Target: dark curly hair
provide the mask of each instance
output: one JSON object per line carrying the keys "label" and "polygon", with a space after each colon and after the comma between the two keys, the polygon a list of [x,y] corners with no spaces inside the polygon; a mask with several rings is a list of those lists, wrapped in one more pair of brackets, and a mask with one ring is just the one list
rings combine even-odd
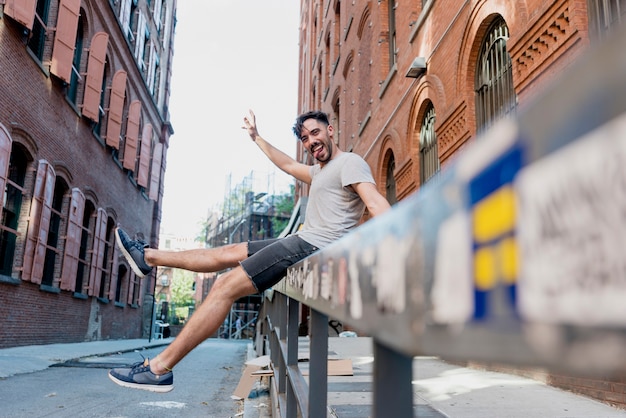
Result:
{"label": "dark curly hair", "polygon": [[301,138],[301,134],[304,122],[310,119],[314,119],[322,123],[327,126],[330,125],[329,119],[327,114],[321,111],[310,111],[300,115],[296,118],[296,122],[293,127],[293,131],[296,137],[299,139]]}

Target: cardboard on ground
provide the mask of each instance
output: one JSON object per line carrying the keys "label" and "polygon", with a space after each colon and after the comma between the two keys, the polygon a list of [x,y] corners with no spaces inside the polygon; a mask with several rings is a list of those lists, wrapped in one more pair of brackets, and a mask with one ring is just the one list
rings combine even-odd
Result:
{"label": "cardboard on ground", "polygon": [[[242,399],[247,398],[254,384],[259,377],[273,375],[273,370],[269,369],[270,364],[270,360],[269,356],[262,356],[247,362],[239,382],[232,396],[233,399]],[[328,376],[353,376],[352,359],[328,359]],[[304,376],[308,375],[308,370],[304,370],[303,373]]]}

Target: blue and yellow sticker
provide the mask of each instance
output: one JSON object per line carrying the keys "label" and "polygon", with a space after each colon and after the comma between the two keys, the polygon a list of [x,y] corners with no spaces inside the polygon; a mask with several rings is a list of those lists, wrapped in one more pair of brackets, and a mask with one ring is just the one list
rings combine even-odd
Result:
{"label": "blue and yellow sticker", "polygon": [[516,218],[516,199],[512,181],[523,165],[523,154],[520,146],[515,146],[489,165],[468,183],[472,241],[472,256],[474,291],[474,319],[479,320],[494,316],[494,305],[502,306],[502,301],[495,301],[494,298],[502,297],[500,292],[494,292],[500,287],[505,291],[505,304],[514,315],[516,311],[516,285],[518,273],[518,251],[515,232]]}

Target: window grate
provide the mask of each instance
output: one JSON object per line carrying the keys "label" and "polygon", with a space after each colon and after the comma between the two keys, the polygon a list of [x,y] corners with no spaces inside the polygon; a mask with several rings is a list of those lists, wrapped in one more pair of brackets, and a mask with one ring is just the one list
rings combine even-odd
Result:
{"label": "window grate", "polygon": [[435,130],[435,110],[432,104],[430,104],[426,111],[424,117],[420,131],[420,176],[421,184],[423,184],[435,175],[439,171],[440,165],[438,151],[437,140]]}
{"label": "window grate", "polygon": [[512,65],[511,58],[505,47],[509,36],[508,28],[503,19],[498,18],[491,26],[487,33],[483,46],[477,69],[476,86],[476,93],[477,101],[476,106],[477,128],[478,132],[482,132],[492,125],[495,121],[513,113],[517,106],[517,97],[513,86]]}
{"label": "window grate", "polygon": [[394,177],[395,167],[395,158],[392,153],[389,158],[387,163],[386,184],[385,186],[386,190],[386,198],[388,202],[392,205],[397,203],[396,182]]}

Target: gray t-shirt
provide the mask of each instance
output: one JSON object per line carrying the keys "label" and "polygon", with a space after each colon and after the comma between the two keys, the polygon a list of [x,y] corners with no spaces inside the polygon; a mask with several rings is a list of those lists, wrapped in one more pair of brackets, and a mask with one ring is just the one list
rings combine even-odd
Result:
{"label": "gray t-shirt", "polygon": [[310,168],[312,180],[306,210],[306,215],[303,228],[296,234],[309,243],[321,248],[338,239],[357,226],[365,210],[365,205],[356,192],[349,185],[366,182],[375,184],[370,168],[363,158],[356,154],[348,152],[344,152],[328,162],[322,169],[318,163]]}

